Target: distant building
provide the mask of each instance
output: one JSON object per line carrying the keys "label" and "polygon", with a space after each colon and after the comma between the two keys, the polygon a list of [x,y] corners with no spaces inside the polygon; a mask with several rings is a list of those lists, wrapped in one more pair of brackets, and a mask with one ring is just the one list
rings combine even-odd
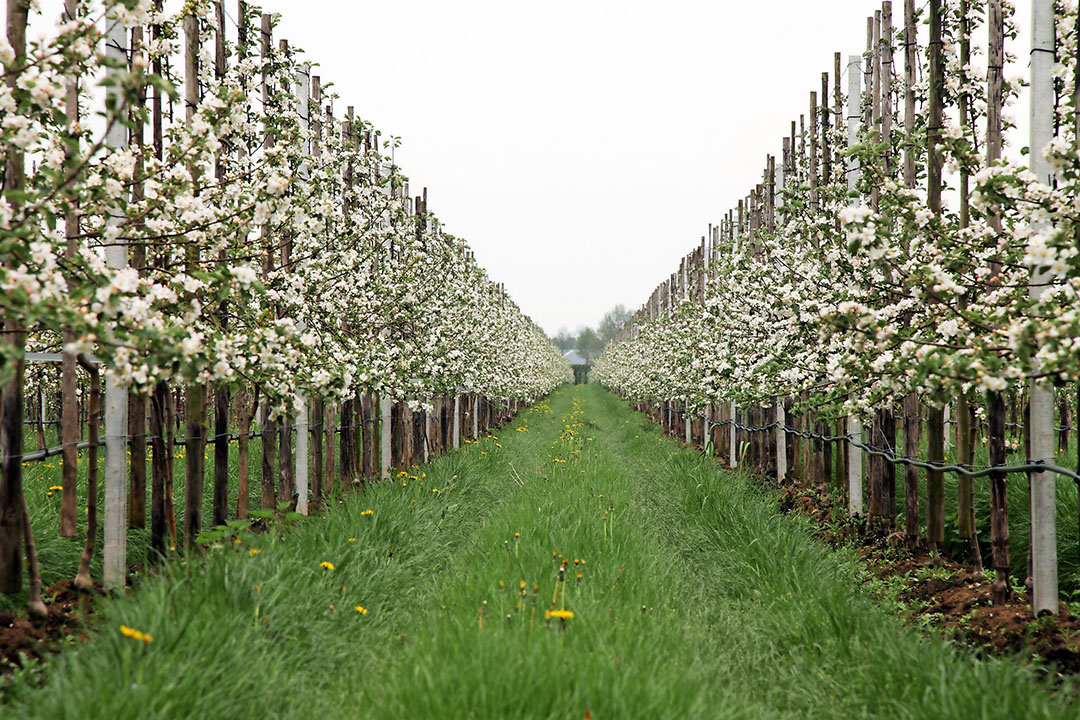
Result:
{"label": "distant building", "polygon": [[563,352],[564,357],[571,366],[574,372],[575,380],[575,384],[587,384],[589,371],[592,363],[588,363],[584,357],[575,349],[570,349]]}
{"label": "distant building", "polygon": [[568,363],[572,365],[587,365],[587,362],[576,349],[565,350],[563,354]]}

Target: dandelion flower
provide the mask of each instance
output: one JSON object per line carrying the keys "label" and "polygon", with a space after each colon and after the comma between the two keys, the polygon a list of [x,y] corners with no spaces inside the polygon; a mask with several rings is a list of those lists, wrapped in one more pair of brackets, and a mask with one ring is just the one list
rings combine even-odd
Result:
{"label": "dandelion flower", "polygon": [[354,537],[348,539],[348,542],[355,542],[356,540],[356,538]]}
{"label": "dandelion flower", "polygon": [[358,605],[354,608],[357,613],[364,615],[368,614],[368,610],[364,607],[360,605]]}
{"label": "dandelion flower", "polygon": [[250,548],[249,551],[250,556],[253,557],[257,555],[260,551],[258,548]]}
{"label": "dandelion flower", "polygon": [[120,630],[123,636],[142,641],[145,645],[153,641],[153,639],[151,635],[123,625],[121,625]]}
{"label": "dandelion flower", "polygon": [[334,564],[328,561],[322,561],[319,566],[328,571],[333,571],[335,567]]}
{"label": "dandelion flower", "polygon": [[545,610],[545,619],[556,618],[564,620],[569,619],[573,619],[574,615],[573,611],[559,610]]}

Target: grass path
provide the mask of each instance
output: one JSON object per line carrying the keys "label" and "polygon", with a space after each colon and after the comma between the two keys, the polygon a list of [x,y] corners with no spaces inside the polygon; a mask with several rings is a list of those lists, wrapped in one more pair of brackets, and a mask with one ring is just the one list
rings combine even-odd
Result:
{"label": "grass path", "polygon": [[[382,717],[583,718],[771,717],[1072,717],[1064,695],[1039,684],[1034,672],[1009,661],[976,661],[904,627],[860,592],[851,559],[815,544],[795,519],[780,517],[759,490],[661,436],[617,399],[596,386],[564,389],[480,443],[366,491],[347,495],[323,518],[280,536],[261,536],[254,556],[246,546],[218,550],[193,572],[181,567],[109,606],[100,637],[49,662],[44,688],[30,688],[20,677],[8,693],[14,718],[132,717],[329,718]],[[572,620],[543,619],[557,591],[558,568],[565,559],[567,570],[555,608],[574,612]],[[153,635],[149,645],[120,635],[121,623]]]}

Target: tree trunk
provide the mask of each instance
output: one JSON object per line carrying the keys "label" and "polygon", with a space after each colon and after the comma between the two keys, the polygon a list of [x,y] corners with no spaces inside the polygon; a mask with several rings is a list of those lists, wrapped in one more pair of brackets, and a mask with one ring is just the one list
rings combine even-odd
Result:
{"label": "tree trunk", "polygon": [[[995,576],[992,586],[992,596],[995,604],[1001,604],[1007,601],[1010,595],[1010,559],[1008,521],[1008,502],[1006,482],[1007,474],[1003,472],[990,473],[990,504],[991,538]],[[1007,453],[1005,442],[1005,407],[1003,395],[999,392],[989,393],[988,404],[989,444],[989,465],[994,466],[1007,464]]]}
{"label": "tree trunk", "polygon": [[[918,541],[920,516],[919,479],[919,470],[915,467],[907,465],[905,469],[905,534],[909,547],[914,549]],[[903,411],[904,454],[911,459],[919,456],[919,438],[920,422],[919,401],[916,394],[911,393],[904,397]]]}
{"label": "tree trunk", "polygon": [[192,553],[196,548],[196,538],[202,528],[201,515],[204,491],[205,451],[205,386],[198,384],[191,384],[186,387],[185,452],[185,508],[184,541],[185,550]]}
{"label": "tree trunk", "polygon": [[128,526],[134,528],[145,528],[146,504],[146,411],[147,407],[146,396],[141,393],[131,393],[128,400],[128,423],[131,436],[128,511]]}
{"label": "tree trunk", "polygon": [[165,441],[169,426],[168,413],[168,400],[170,393],[166,381],[160,381],[155,386],[151,401],[151,431],[152,441],[151,482],[151,546],[150,559],[165,556],[166,512],[166,481],[169,476],[169,469],[172,464],[171,446]]}
{"label": "tree trunk", "polygon": [[342,487],[348,487],[356,474],[354,440],[356,436],[354,401],[350,399],[341,403],[340,422],[340,446],[339,451],[340,457],[339,462],[340,478]]}
{"label": "tree trunk", "polygon": [[262,450],[261,465],[260,508],[264,510],[274,510],[276,506],[275,479],[275,463],[278,440],[277,435],[278,431],[277,422],[270,419],[270,413],[268,403],[265,399],[261,411],[261,442]]}
{"label": "tree trunk", "polygon": [[81,354],[78,358],[79,363],[90,375],[89,417],[88,484],[87,511],[87,534],[74,585],[79,591],[88,592],[93,590],[93,582],[90,573],[90,565],[94,551],[94,545],[97,533],[97,496],[98,474],[97,470],[98,446],[98,416],[100,412],[100,380],[97,368]]}

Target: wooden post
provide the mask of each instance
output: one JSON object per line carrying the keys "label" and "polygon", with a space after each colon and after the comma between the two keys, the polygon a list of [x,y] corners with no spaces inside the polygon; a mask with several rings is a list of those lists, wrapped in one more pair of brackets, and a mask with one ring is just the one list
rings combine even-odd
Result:
{"label": "wooden post", "polygon": [[[1031,74],[1030,169],[1040,182],[1049,187],[1054,185],[1054,173],[1042,151],[1053,138],[1055,130],[1055,81],[1053,73],[1056,60],[1054,0],[1032,0],[1032,47],[1030,59]],[[1032,507],[1031,524],[1033,583],[1033,613],[1037,616],[1046,613],[1055,614],[1059,611],[1056,536],[1055,474],[1045,471],[1032,473],[1031,486]],[[1043,380],[1033,379],[1030,383],[1030,415],[1031,461],[1054,463],[1054,387]],[[1036,302],[1045,292],[1051,277],[1048,271],[1033,265],[1030,274],[1029,297]],[[1037,223],[1040,228],[1046,225],[1046,220]]]}
{"label": "wooden post", "polygon": [[336,475],[335,456],[335,437],[336,433],[335,420],[337,413],[334,402],[325,403],[322,419],[324,427],[324,461],[322,487],[325,493],[329,494],[334,488]]}
{"label": "wooden post", "polygon": [[[21,457],[24,445],[24,400],[23,393],[25,364],[22,357],[25,347],[26,335],[20,320],[13,314],[5,314],[3,325],[5,335],[4,342],[9,344],[15,366],[14,377],[0,392],[0,454],[2,461],[0,487],[0,593],[16,593],[22,589],[22,548],[24,533],[24,497],[22,463]],[[24,68],[26,55],[26,30],[29,5],[25,0],[7,0],[7,39],[15,54],[10,68]],[[10,145],[5,148],[5,192],[21,192],[25,182],[25,158],[21,151]],[[8,72],[5,79],[9,88],[16,89],[21,73],[13,70]],[[9,256],[4,263],[14,265],[14,259]],[[12,204],[17,208],[20,204],[17,200]]]}
{"label": "wooden post", "polygon": [[238,459],[237,496],[236,515],[237,519],[245,519],[249,516],[250,502],[250,437],[251,423],[256,409],[252,404],[252,400],[246,390],[241,390],[234,398],[238,430]]}
{"label": "wooden post", "polygon": [[[264,401],[261,414],[262,448],[261,471],[261,509],[276,509],[275,476],[275,461],[278,443],[277,437],[278,423],[271,418],[268,402]],[[270,61],[272,32],[272,17],[264,12],[261,16],[260,33],[260,50],[263,67],[261,78],[261,84],[263,109],[270,105],[270,92],[266,67]],[[266,277],[274,270],[274,244],[269,227],[263,226],[261,233],[265,252],[263,270]],[[269,126],[265,123],[264,132],[264,148],[270,148],[273,143],[269,130]]]}
{"label": "wooden post", "polygon": [[[167,381],[158,381],[152,394],[150,420],[153,452],[151,468],[151,537],[149,559],[153,561],[164,557],[166,551],[165,536],[174,522],[171,500],[172,444],[166,439],[172,429],[168,414],[171,394]],[[151,110],[154,157],[160,161],[163,157],[163,126],[162,87],[155,87]],[[152,72],[160,76],[163,71],[161,56],[156,56],[152,64]],[[162,28],[160,24],[154,24],[151,29],[154,42],[160,41],[162,37]],[[160,17],[163,0],[155,0],[154,6]],[[78,0],[65,0],[75,6]],[[74,246],[69,240],[69,247],[74,252]],[[73,226],[77,231],[77,221]],[[159,254],[159,262],[163,261]]]}
{"label": "wooden post", "polygon": [[[201,529],[201,516],[204,488],[205,452],[205,415],[206,393],[204,385],[191,383],[185,387],[185,500],[184,547],[190,553],[196,549],[196,538]],[[199,74],[199,18],[190,13],[184,16],[185,80],[186,122],[192,123],[200,99]],[[193,244],[188,247],[186,254],[186,270],[190,275],[199,271],[199,247]],[[193,165],[189,170],[193,183],[198,183],[198,171]],[[108,527],[108,500],[106,496],[106,527]]]}
{"label": "wooden post", "polygon": [[[230,393],[227,386],[219,385],[214,391],[214,478],[212,516],[212,526],[224,526],[228,519],[229,447],[229,415]],[[226,73],[225,22],[224,0],[215,0],[215,16],[217,25],[215,40],[215,76],[219,82],[224,82]],[[215,168],[215,178],[220,183],[224,181],[226,175],[223,163],[219,159]],[[219,305],[219,317],[223,328],[226,324],[227,307],[224,302]],[[223,249],[218,261],[224,262],[226,258]]]}
{"label": "wooden post", "polygon": [[[128,429],[130,437],[130,467],[128,509],[129,528],[145,528],[146,502],[146,452],[147,448],[146,427],[147,396],[141,391],[129,393],[128,406]],[[133,123],[130,133],[131,143],[135,146],[136,162],[132,187],[132,201],[138,203],[144,199],[143,168],[144,123],[131,111],[128,120]],[[132,248],[131,265],[141,276],[145,275],[146,249],[144,243],[136,243]],[[143,43],[143,27],[137,26],[131,30],[131,45],[133,59]],[[139,88],[139,98],[145,98],[146,83]],[[141,110],[145,99],[139,99],[139,106],[132,110]]]}
{"label": "wooden post", "polygon": [[[893,54],[893,39],[892,4],[891,0],[884,0],[882,4],[881,17],[881,43],[880,94],[881,132],[881,142],[886,143],[891,147],[891,135],[893,120],[892,96]],[[886,172],[892,174],[891,153],[886,153],[885,158]]]}
{"label": "wooden post", "polygon": [[472,396],[472,436],[473,440],[478,439],[478,406],[479,402],[478,395],[474,394]]}
{"label": "wooden post", "polygon": [[[941,0],[930,0],[930,24],[929,57],[930,68],[928,128],[927,135],[927,202],[929,210],[936,215],[941,214],[942,160],[938,146],[943,118],[944,63],[943,53]],[[930,470],[927,474],[928,490],[927,537],[931,550],[936,562],[938,557],[938,545],[944,541],[944,473],[938,470]],[[944,422],[943,409],[939,406],[931,406],[927,416],[928,439],[928,457],[931,463],[944,462]]]}
{"label": "wooden post", "polygon": [[[974,479],[961,475],[958,479],[957,532],[959,537],[969,539],[975,573],[979,578],[983,577],[982,555],[978,543],[974,512]],[[962,391],[957,397],[956,424],[956,448],[958,464],[970,466],[973,462],[974,451],[970,436],[970,409],[967,394]],[[970,61],[970,23],[968,19],[969,0],[961,0],[960,55],[961,67],[966,67]],[[959,222],[961,229],[969,227],[969,174],[965,168],[961,168]],[[961,128],[966,128],[969,121],[970,94],[964,89],[960,96],[959,120]],[[957,299],[958,310],[962,313],[967,308],[973,289],[969,287],[968,291]]]}
{"label": "wooden post", "polygon": [[818,93],[810,92],[810,99],[810,206],[812,214],[818,212]]}
{"label": "wooden post", "polygon": [[362,478],[375,478],[375,461],[376,453],[374,443],[374,421],[373,401],[371,393],[362,393],[360,397],[360,438],[362,455],[360,471]]}
{"label": "wooden post", "polygon": [[[841,91],[842,57],[840,52],[834,52],[833,100],[833,116],[835,126],[838,132],[841,125],[843,114]],[[834,166],[834,173],[839,174],[843,165],[841,155],[841,149],[837,148]],[[835,180],[835,178],[829,180]]]}
{"label": "wooden post", "polygon": [[821,128],[822,184],[826,185],[830,182],[831,174],[831,157],[829,143],[830,116],[828,99],[829,83],[829,73],[824,71],[821,75],[821,95],[820,99],[821,115]]}
{"label": "wooden post", "polygon": [[[1076,467],[1080,469],[1080,382],[1076,382],[1073,387],[1076,403],[1074,418],[1077,440]],[[1074,68],[1074,81],[1073,104],[1074,108],[1080,108],[1080,62],[1076,62]],[[1080,138],[1080,112],[1073,112],[1073,127],[1074,137]],[[1080,223],[1074,229],[1074,241],[1077,247],[1080,247]],[[1080,13],[1078,15],[1074,32],[1080,37]],[[1077,506],[1080,513],[1080,483],[1077,487],[1078,499]],[[1063,447],[1065,451],[1069,450],[1066,436]]]}
{"label": "wooden post", "polygon": [[[62,448],[62,490],[60,520],[60,536],[73,538],[77,532],[77,503],[78,423],[76,357],[73,353],[64,351],[62,358],[61,400],[62,406],[61,425],[58,429]],[[73,205],[65,217],[66,248],[65,257],[72,260],[78,252],[79,216],[73,200],[68,201]],[[79,121],[79,87],[77,79],[71,79],[66,85],[65,114],[74,127]],[[76,167],[79,160],[71,144],[65,146],[66,164],[68,168]],[[65,0],[65,12],[70,19],[77,16],[78,0]],[[70,325],[63,325],[62,334],[65,347],[76,340]]]}

